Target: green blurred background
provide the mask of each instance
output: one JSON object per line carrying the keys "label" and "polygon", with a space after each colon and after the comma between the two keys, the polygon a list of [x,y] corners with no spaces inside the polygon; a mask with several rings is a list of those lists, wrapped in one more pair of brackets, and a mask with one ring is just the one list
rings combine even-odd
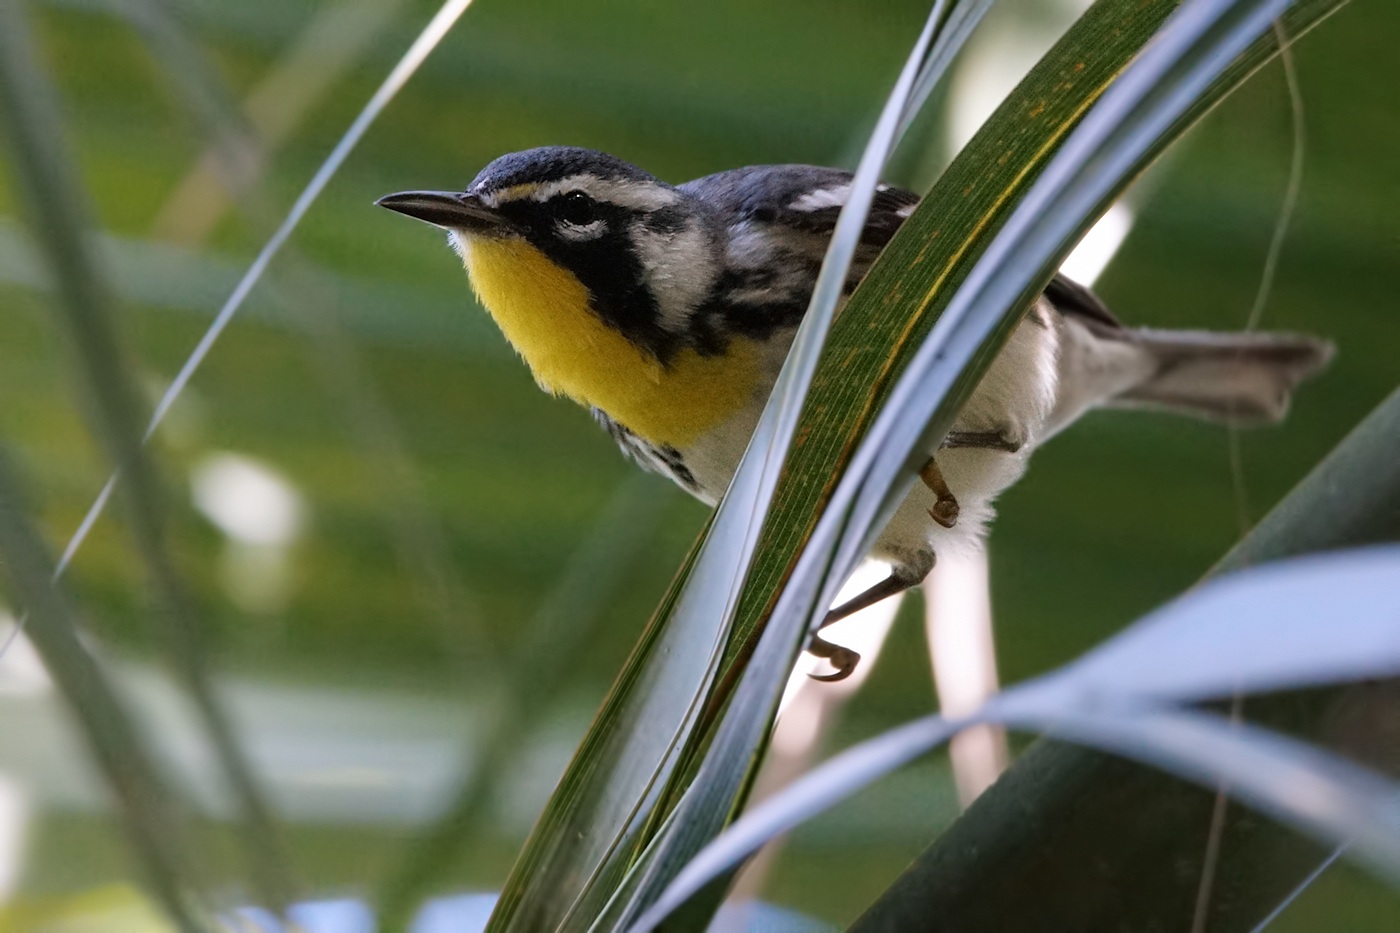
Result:
{"label": "green blurred background", "polygon": [[[370,206],[376,196],[406,188],[461,188],[496,154],[560,142],[608,150],[674,182],[743,164],[792,161],[849,166],[927,11],[915,0],[662,3],[621,0],[478,0],[366,138],[295,235],[292,251],[219,344],[154,443],[175,510],[179,568],[194,582],[253,757],[267,768],[308,891],[363,894],[393,868],[403,841],[442,805],[482,724],[486,685],[523,647],[531,621],[549,604],[594,628],[551,682],[526,684],[549,712],[518,735],[509,781],[440,885],[445,890],[498,888],[532,819],[706,513],[657,476],[639,479],[583,411],[542,395],[473,300],[457,262],[433,232]],[[1041,453],[1027,479],[1005,496],[991,546],[999,662],[1004,680],[1017,681],[1062,663],[1193,582],[1240,533],[1242,514],[1257,518],[1397,382],[1394,280],[1400,269],[1400,6],[1357,0],[1297,48],[1308,136],[1302,198],[1262,326],[1327,334],[1340,348],[1332,371],[1303,390],[1285,426],[1241,435],[1242,469],[1234,473],[1224,430],[1169,418],[1097,414]],[[182,104],[184,89],[116,10],[94,0],[30,4],[38,52],[61,90],[66,127],[120,303],[122,338],[154,402],[270,230],[269,217],[216,209],[206,186],[186,181],[210,141]],[[1219,108],[1134,193],[1139,219],[1097,289],[1127,321],[1155,326],[1241,328],[1253,300],[1291,160],[1291,119],[1282,73],[1274,64]],[[300,74],[291,69],[264,102],[290,111],[319,76],[330,83],[287,123],[255,184],[268,211],[284,211],[434,8],[432,3],[180,0],[176,8],[237,100],[313,43],[341,52]],[[0,175],[0,432],[19,455],[38,517],[58,549],[107,477],[79,409],[73,365],[56,328],[8,172]],[[0,684],[0,773],[22,816],[6,893],[52,897],[134,877],[112,821],[42,677],[7,657]],[[767,897],[835,921],[850,920],[957,811],[944,762],[937,759],[896,775],[798,833],[773,878]],[[164,755],[178,760],[192,731],[162,678],[142,575],[118,521],[106,518],[68,577],[95,634],[124,671]],[[927,657],[910,602],[869,686],[844,715],[834,747],[926,712],[933,703]],[[1352,871],[1336,869],[1276,929],[1395,929],[1396,902]],[[1053,38],[1075,4],[1005,1],[987,24],[981,66]],[[283,526],[232,534],[208,500],[230,476],[256,475],[282,491]],[[947,157],[945,115],[974,80],[966,69],[897,159],[888,180],[924,187]],[[591,557],[586,586],[559,589],[570,568]]]}

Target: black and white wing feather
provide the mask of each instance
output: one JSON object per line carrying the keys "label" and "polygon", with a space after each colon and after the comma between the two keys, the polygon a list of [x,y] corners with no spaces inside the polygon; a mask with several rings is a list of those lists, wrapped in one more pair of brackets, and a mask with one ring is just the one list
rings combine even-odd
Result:
{"label": "black and white wing feather", "polygon": [[[725,245],[724,270],[707,313],[716,318],[709,330],[764,339],[779,330],[794,328],[805,312],[837,218],[850,193],[852,174],[837,169],[800,165],[751,166],[708,176],[679,187],[709,208],[713,222],[722,227]],[[846,283],[846,293],[852,292],[879,253],[917,205],[918,195],[889,185],[880,185]]]}
{"label": "black and white wing feather", "polygon": [[[728,237],[727,276],[721,292],[729,296],[724,325],[741,332],[764,337],[776,328],[795,326],[804,313],[838,216],[851,191],[852,174],[838,169],[801,165],[752,166],[701,178],[679,187],[713,208]],[[845,288],[848,295],[868,271],[875,258],[917,206],[921,198],[909,190],[882,184],[878,188]],[[1124,326],[1091,290],[1057,274],[1044,293],[1056,310],[1079,318],[1101,332],[1121,331]]]}

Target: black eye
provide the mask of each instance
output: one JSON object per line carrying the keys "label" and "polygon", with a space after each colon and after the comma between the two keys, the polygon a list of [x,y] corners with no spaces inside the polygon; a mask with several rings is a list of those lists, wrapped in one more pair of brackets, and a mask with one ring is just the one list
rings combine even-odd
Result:
{"label": "black eye", "polygon": [[572,191],[563,195],[558,199],[557,216],[566,222],[580,226],[586,225],[597,219],[595,204],[592,199],[582,192],[578,191]]}

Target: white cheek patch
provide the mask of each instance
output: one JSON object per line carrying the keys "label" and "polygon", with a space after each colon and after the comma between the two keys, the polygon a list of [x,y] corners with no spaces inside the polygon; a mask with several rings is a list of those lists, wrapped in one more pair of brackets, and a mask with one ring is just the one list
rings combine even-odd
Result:
{"label": "white cheek patch", "polygon": [[789,209],[800,212],[812,212],[825,209],[844,206],[850,194],[850,184],[844,184],[839,186],[811,191],[805,193],[790,203]]}
{"label": "white cheek patch", "polygon": [[561,221],[556,224],[556,231],[563,239],[574,242],[584,242],[599,238],[608,231],[606,221],[599,219],[583,225],[574,224],[566,221]]}
{"label": "white cheek patch", "polygon": [[647,285],[657,303],[663,327],[672,332],[684,332],[694,311],[709,294],[718,273],[718,265],[711,254],[711,244],[701,224],[693,220],[679,231],[660,232],[649,229],[642,223],[633,224],[629,231],[634,248],[643,268],[647,270]]}

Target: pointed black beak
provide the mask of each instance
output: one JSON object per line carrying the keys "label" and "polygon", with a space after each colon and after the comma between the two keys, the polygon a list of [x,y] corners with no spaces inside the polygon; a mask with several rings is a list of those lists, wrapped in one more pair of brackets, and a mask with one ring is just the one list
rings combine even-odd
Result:
{"label": "pointed black beak", "polygon": [[472,194],[434,191],[408,191],[387,195],[377,200],[376,205],[442,228],[463,229],[486,234],[502,234],[515,231],[514,225]]}

